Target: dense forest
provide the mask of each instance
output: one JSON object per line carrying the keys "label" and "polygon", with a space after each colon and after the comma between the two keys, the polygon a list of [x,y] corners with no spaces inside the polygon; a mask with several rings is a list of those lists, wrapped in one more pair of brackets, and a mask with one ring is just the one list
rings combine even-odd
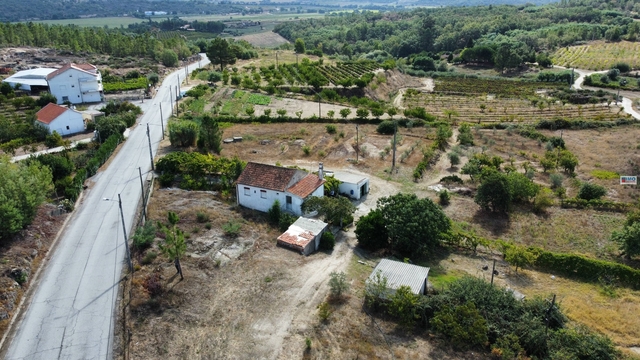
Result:
{"label": "dense forest", "polygon": [[403,57],[422,52],[460,52],[465,48],[477,46],[489,46],[495,51],[499,48],[518,55],[523,61],[534,60],[536,53],[591,40],[604,39],[615,42],[624,39],[635,41],[640,30],[640,23],[634,21],[632,11],[640,11],[640,3],[632,1],[619,2],[615,8],[610,3],[591,1],[578,1],[544,6],[497,6],[425,8],[399,12],[368,12],[327,16],[323,19],[311,19],[280,24],[273,30],[291,41],[301,38],[305,41],[307,48],[320,48],[325,54],[347,57],[357,56],[383,49],[395,57]]}
{"label": "dense forest", "polygon": [[200,50],[195,46],[188,46],[183,38],[175,36],[159,39],[147,33],[137,34],[126,33],[119,30],[109,30],[101,28],[85,28],[74,26],[64,26],[33,23],[18,23],[14,24],[6,23],[0,23],[0,45],[49,47],[76,52],[80,51],[107,54],[119,57],[134,56],[152,58],[159,61],[165,51],[173,51],[180,60]]}
{"label": "dense forest", "polygon": [[164,11],[170,14],[207,14],[236,13],[258,11],[257,9],[249,10],[240,5],[190,1],[186,2],[180,1],[142,1],[138,0],[126,1],[121,0],[111,1],[75,1],[53,0],[31,0],[27,1],[15,0],[3,0],[0,15],[0,21],[21,21],[39,19],[63,19],[78,18],[82,16],[97,16],[101,17],[118,16],[125,14],[134,15],[139,12],[143,15],[145,11]]}

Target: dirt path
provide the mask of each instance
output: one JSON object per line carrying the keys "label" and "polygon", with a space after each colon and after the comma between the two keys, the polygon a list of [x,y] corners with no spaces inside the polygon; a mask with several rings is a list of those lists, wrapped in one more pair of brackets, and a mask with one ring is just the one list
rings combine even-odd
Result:
{"label": "dirt path", "polygon": [[421,80],[424,86],[418,88],[414,87],[406,88],[402,88],[398,90],[398,95],[394,98],[393,102],[393,106],[401,110],[405,109],[403,105],[403,97],[407,89],[415,89],[424,92],[431,92],[434,90],[435,86],[434,80],[430,78],[425,78]]}
{"label": "dirt path", "polygon": [[[619,93],[622,97],[621,104],[625,112],[633,117],[637,120],[640,120],[640,113],[635,109],[633,105],[633,101],[631,97],[637,98],[637,94],[622,90],[618,92],[618,91],[610,89],[593,87],[588,86],[582,87],[586,76],[593,74],[603,74],[607,73],[607,70],[603,71],[593,71],[578,69],[574,69],[575,72],[579,74],[579,76],[574,83],[573,88],[578,90],[583,89],[593,90],[595,91],[599,90],[603,90],[613,94]],[[560,68],[565,68],[558,66],[554,66]]]}

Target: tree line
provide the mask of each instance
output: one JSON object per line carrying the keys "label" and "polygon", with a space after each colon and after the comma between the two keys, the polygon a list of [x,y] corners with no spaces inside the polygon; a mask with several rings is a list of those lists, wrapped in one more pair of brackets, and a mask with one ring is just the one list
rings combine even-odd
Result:
{"label": "tree line", "polygon": [[307,48],[321,48],[325,54],[346,56],[366,54],[378,50],[384,50],[395,57],[403,57],[422,52],[458,52],[475,44],[489,45],[495,48],[504,43],[510,45],[504,48],[516,52],[527,61],[537,52],[548,51],[558,46],[566,46],[579,41],[606,39],[613,41],[624,39],[634,40],[640,29],[640,25],[634,22],[631,13],[626,8],[616,8],[601,1],[598,7],[570,2],[565,5],[533,6],[529,5],[515,6],[506,5],[498,6],[454,7],[423,9],[395,12],[368,12],[327,16],[323,19],[309,19],[297,22],[288,22],[277,25],[274,31],[293,42],[299,37],[305,41]]}
{"label": "tree line", "polygon": [[48,47],[75,52],[87,52],[105,54],[118,57],[145,57],[160,61],[163,52],[170,51],[176,54],[180,58],[185,58],[197,52],[198,48],[194,46],[189,46],[185,40],[177,36],[160,39],[148,33],[138,34],[128,33],[118,30],[112,30],[101,28],[89,28],[74,26],[51,25],[38,23],[0,23],[0,46],[25,46]]}

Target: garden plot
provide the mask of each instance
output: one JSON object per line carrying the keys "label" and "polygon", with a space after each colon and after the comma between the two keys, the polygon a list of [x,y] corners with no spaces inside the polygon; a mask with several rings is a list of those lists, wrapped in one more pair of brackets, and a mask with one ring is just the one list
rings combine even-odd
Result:
{"label": "garden plot", "polygon": [[533,122],[555,118],[594,120],[615,120],[627,117],[626,113],[621,113],[622,107],[612,104],[593,104],[577,105],[552,101],[541,97],[537,99],[534,107],[532,101],[515,98],[499,98],[489,95],[472,96],[433,94],[413,94],[405,93],[403,103],[405,107],[424,107],[428,113],[444,118],[449,118],[453,120],[478,123],[485,122]]}

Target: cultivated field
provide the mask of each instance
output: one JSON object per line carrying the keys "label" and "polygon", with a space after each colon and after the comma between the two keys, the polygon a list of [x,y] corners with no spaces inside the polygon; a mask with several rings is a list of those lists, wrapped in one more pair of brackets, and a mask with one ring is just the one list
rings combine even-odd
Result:
{"label": "cultivated field", "polygon": [[617,62],[624,62],[636,69],[640,67],[640,43],[623,41],[619,42],[609,43],[602,41],[598,41],[584,45],[559,48],[553,55],[554,64],[569,67],[599,71],[609,69]]}
{"label": "cultivated field", "polygon": [[50,20],[32,21],[35,23],[41,23],[53,25],[74,25],[84,27],[102,27],[106,26],[111,28],[115,28],[123,26],[126,27],[130,24],[140,23],[145,21],[145,19],[141,19],[130,17],[98,17],[94,18],[67,19],[57,20]]}

